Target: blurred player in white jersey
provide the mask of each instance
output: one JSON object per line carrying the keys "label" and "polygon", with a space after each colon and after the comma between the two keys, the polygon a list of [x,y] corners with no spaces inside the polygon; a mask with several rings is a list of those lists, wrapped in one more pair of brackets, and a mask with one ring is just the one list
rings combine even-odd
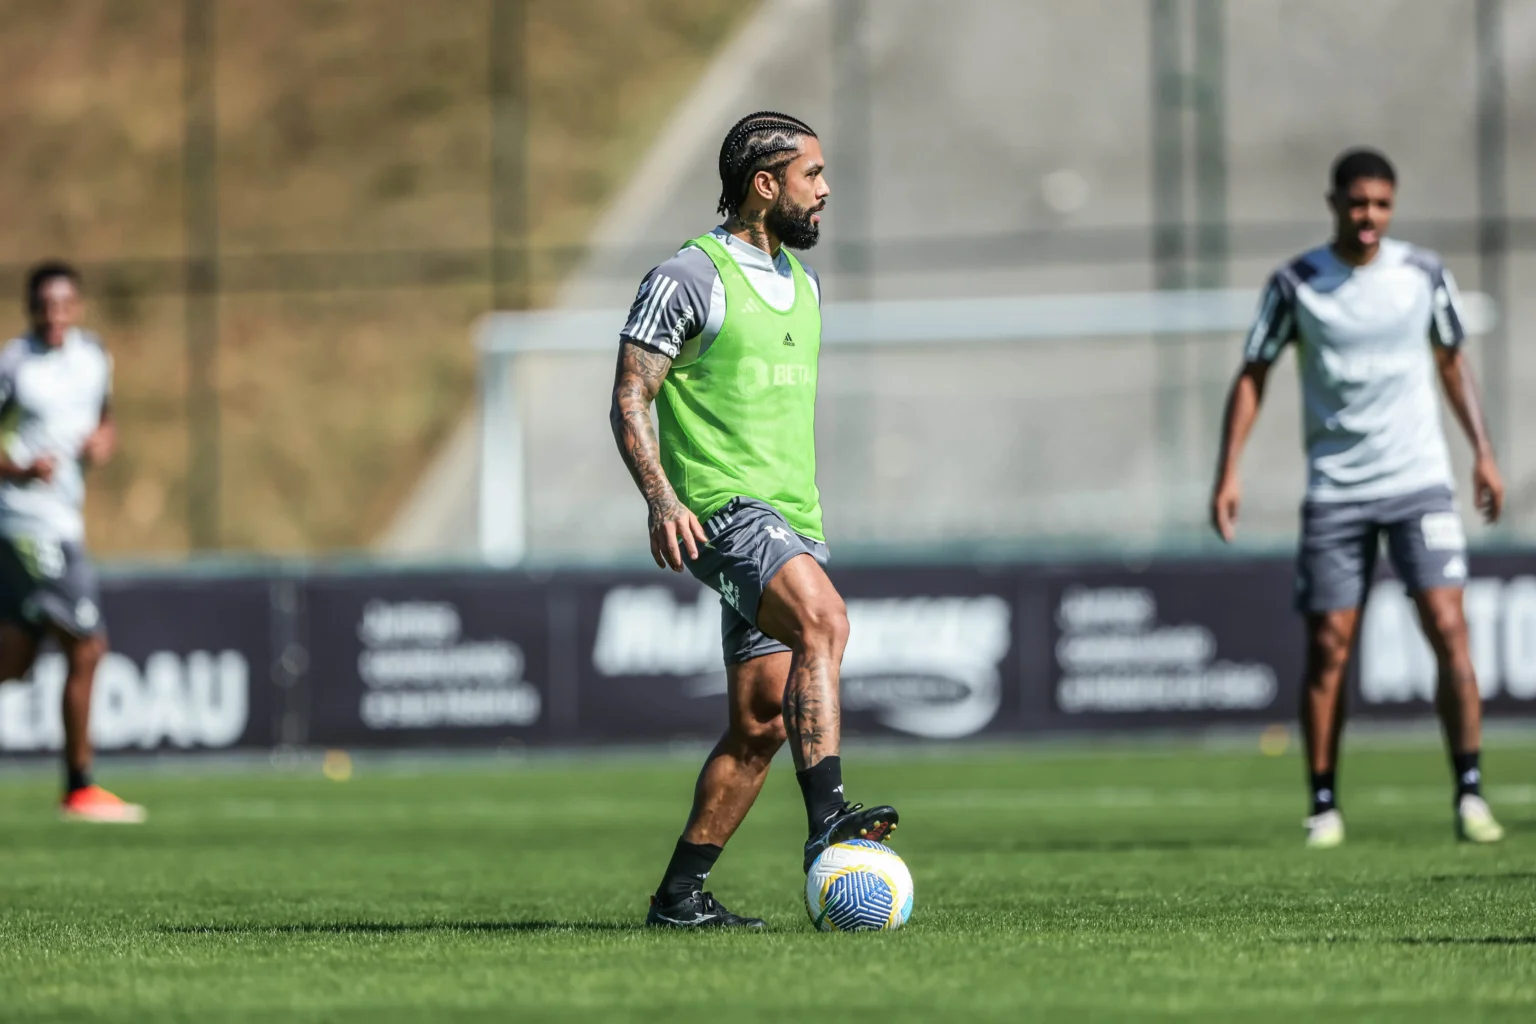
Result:
{"label": "blurred player in white jersey", "polygon": [[112,362],[98,338],[77,326],[81,314],[80,275],[67,263],[47,262],[33,268],[26,286],[31,329],[0,347],[0,681],[19,680],[29,672],[45,639],[56,641],[67,665],[63,702],[65,788],[60,812],[66,819],[97,822],[141,822],[146,813],[93,783],[89,719],[94,674],[107,646],[96,575],[84,549],[84,471],[111,458],[117,440],[110,409]]}
{"label": "blurred player in white jersey", "polygon": [[1436,703],[1456,776],[1455,817],[1458,836],[1472,842],[1496,842],[1504,835],[1480,794],[1480,700],[1462,607],[1468,561],[1434,383],[1437,377],[1474,450],[1473,496],[1485,521],[1494,522],[1502,512],[1503,488],[1463,345],[1465,334],[1455,283],[1436,254],[1385,236],[1393,215],[1396,173],[1387,159],[1375,151],[1360,149],[1344,153],[1334,164],[1329,202],[1336,220],[1334,240],[1291,260],[1271,277],[1246,344],[1245,361],[1229,395],[1211,514],[1214,529],[1228,542],[1234,537],[1240,501],[1239,458],[1258,412],[1269,368],[1287,344],[1297,344],[1309,475],[1297,569],[1297,603],[1307,625],[1306,677],[1301,709],[1312,798],[1307,844],[1317,848],[1338,846],[1345,838],[1335,776],[1342,725],[1345,674],[1382,539],[1397,575],[1412,595],[1438,665]]}

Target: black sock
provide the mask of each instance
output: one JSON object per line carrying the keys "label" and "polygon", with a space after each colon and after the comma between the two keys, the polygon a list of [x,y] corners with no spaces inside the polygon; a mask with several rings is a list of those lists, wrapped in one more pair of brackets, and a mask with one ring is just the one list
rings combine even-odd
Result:
{"label": "black sock", "polygon": [[89,769],[66,768],[66,793],[70,793],[92,786],[92,778]]}
{"label": "black sock", "polygon": [[1452,755],[1453,768],[1456,778],[1456,799],[1459,803],[1460,798],[1467,795],[1480,796],[1481,775],[1480,770],[1480,751],[1475,751]]}
{"label": "black sock", "polygon": [[704,882],[722,852],[722,847],[711,844],[695,844],[679,838],[657,893],[658,902],[665,904],[674,903],[701,889]]}
{"label": "black sock", "polygon": [[841,809],[844,802],[840,756],[828,756],[808,769],[797,771],[796,776],[802,790],[807,810],[809,832],[813,834],[820,830],[821,826]]}
{"label": "black sock", "polygon": [[1331,770],[1326,772],[1311,774],[1310,779],[1312,798],[1312,814],[1316,815],[1337,809],[1335,782],[1335,772]]}

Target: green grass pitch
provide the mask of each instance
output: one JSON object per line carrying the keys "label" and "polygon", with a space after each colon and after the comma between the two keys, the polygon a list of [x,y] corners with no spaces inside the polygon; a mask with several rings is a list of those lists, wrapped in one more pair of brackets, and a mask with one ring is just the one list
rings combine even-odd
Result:
{"label": "green grass pitch", "polygon": [[53,777],[31,771],[0,780],[0,1020],[679,1020],[871,1019],[876,1020],[1536,1020],[1536,750],[1509,735],[1485,757],[1490,799],[1511,833],[1499,848],[1468,848],[1452,841],[1447,767],[1432,745],[1366,746],[1347,753],[1340,785],[1351,836],[1340,851],[1303,851],[1299,763],[1234,748],[1109,744],[974,752],[870,751],[847,758],[850,793],[899,805],[904,819],[896,844],[916,876],[913,922],[898,934],[828,935],[811,931],[800,902],[802,810],[787,763],[779,763],[758,806],[710,880],[726,905],[770,919],[768,934],[649,933],[637,926],[686,808],[695,762],[670,756],[360,764],[350,782],[330,782],[317,771],[107,769],[108,782],[152,808],[143,828],[63,825],[52,818]]}

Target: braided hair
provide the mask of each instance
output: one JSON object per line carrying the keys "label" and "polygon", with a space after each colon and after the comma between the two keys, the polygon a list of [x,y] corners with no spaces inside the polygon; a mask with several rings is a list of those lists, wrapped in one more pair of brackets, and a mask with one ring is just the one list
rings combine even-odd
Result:
{"label": "braided hair", "polygon": [[752,177],[761,170],[781,171],[794,158],[774,160],[782,154],[798,150],[802,137],[816,137],[815,131],[798,118],[772,111],[761,111],[742,118],[726,135],[719,154],[719,172],[722,188],[717,210],[722,215],[729,215],[737,210],[747,194]]}

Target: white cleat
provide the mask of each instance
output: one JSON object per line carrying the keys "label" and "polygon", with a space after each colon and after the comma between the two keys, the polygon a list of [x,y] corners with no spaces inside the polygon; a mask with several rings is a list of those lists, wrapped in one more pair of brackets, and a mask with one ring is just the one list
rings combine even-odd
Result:
{"label": "white cleat", "polygon": [[1336,808],[1306,818],[1303,823],[1308,831],[1305,846],[1310,849],[1328,849],[1340,846],[1344,840],[1344,825],[1341,813]]}
{"label": "white cleat", "polygon": [[1489,844],[1498,842],[1504,838],[1504,830],[1494,818],[1488,805],[1481,797],[1469,794],[1461,797],[1457,804],[1456,825],[1458,838],[1463,841],[1480,844]]}

